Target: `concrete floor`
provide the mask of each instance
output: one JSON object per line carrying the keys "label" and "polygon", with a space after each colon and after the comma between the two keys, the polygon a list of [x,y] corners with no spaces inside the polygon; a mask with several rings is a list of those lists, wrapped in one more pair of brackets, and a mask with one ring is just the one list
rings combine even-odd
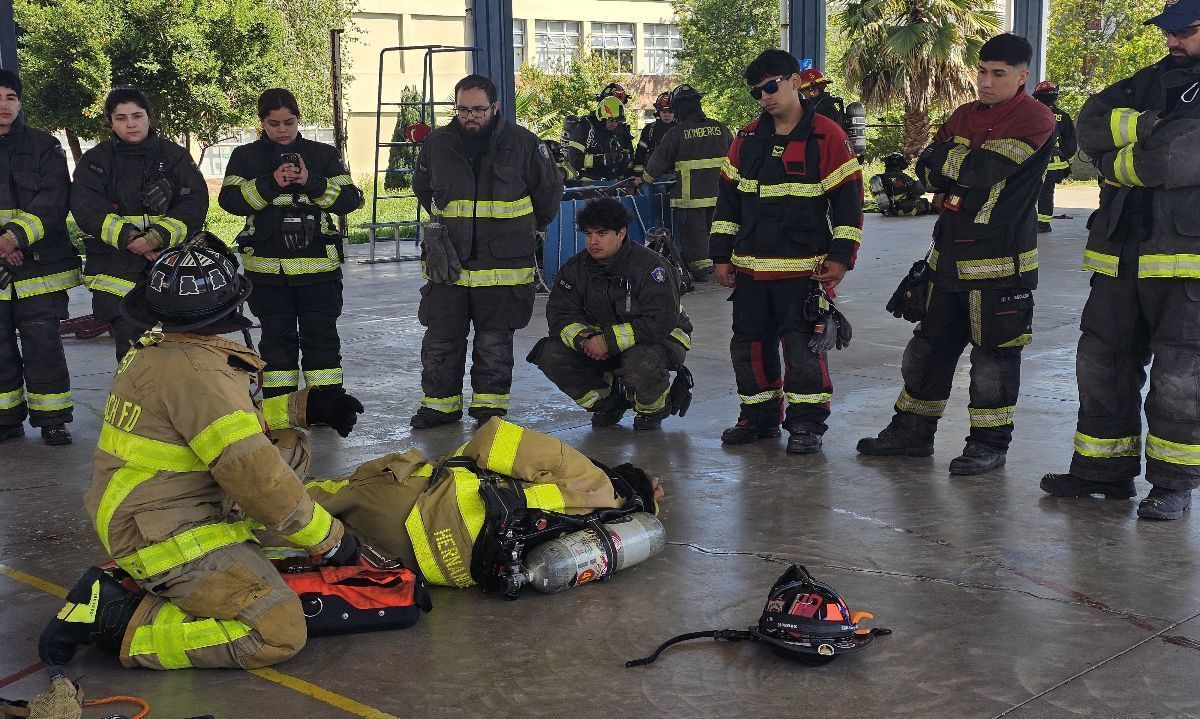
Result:
{"label": "concrete floor", "polygon": [[[530,593],[515,603],[469,590],[434,589],[435,610],[408,631],[313,640],[299,656],[269,671],[124,671],[96,650],[83,651],[71,669],[90,696],[134,693],[150,700],[154,717],[369,717],[532,716],[1179,717],[1200,716],[1200,566],[1193,552],[1200,526],[1191,514],[1174,523],[1135,522],[1136,501],[1051,500],[1036,487],[1041,474],[1067,468],[1076,411],[1073,354],[1089,276],[1079,271],[1086,208],[1042,239],[1034,344],[1025,352],[1024,383],[1007,469],[977,478],[951,478],[945,470],[967,432],[967,366],[962,365],[933,459],[859,459],[853,444],[885,425],[898,390],[899,359],[912,327],[882,309],[904,270],[926,249],[932,218],[889,220],[869,215],[859,266],[843,287],[840,305],[855,325],[852,347],[830,357],[837,392],[823,455],[785,456],[782,440],[724,449],[719,433],[736,419],[737,403],[728,355],[728,293],[710,285],[683,300],[698,325],[688,363],[699,383],[689,416],[667,421],[661,434],[632,433],[629,417],[618,427],[593,432],[587,417],[522,360],[517,365],[511,420],[553,434],[608,463],[631,461],[661,475],[669,497],[662,515],[671,544],[656,558],[607,581],[550,597]],[[0,585],[1,678],[36,663],[35,636],[61,602],[50,594],[103,554],[81,505],[112,365],[108,338],[68,342],[77,406],[73,447],[47,449],[34,436],[0,446]],[[335,474],[377,455],[415,445],[434,455],[454,448],[471,429],[465,424],[411,435],[407,420],[419,402],[418,268],[412,263],[367,265],[347,264],[347,310],[341,321],[348,388],[368,407],[350,439],[317,430],[315,472]],[[801,562],[841,591],[853,610],[868,610],[895,633],[865,651],[816,669],[783,662],[761,646],[696,642],[672,649],[650,668],[624,669],[624,660],[644,655],[676,632],[752,625],[773,579],[791,562]],[[0,695],[26,697],[44,687],[38,674],[0,680]],[[545,331],[541,300],[533,323],[517,335],[519,359]],[[1094,190],[1063,192],[1059,208],[1094,206]],[[88,306],[79,292],[76,314]]]}

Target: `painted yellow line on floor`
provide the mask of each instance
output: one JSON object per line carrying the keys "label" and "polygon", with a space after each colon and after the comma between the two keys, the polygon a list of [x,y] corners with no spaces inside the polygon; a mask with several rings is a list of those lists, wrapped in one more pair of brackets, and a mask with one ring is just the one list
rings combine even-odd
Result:
{"label": "painted yellow line on floor", "polygon": [[66,588],[60,586],[13,568],[6,565],[0,564],[0,574],[4,575],[38,589],[59,598],[65,598],[68,592]]}
{"label": "painted yellow line on floor", "polygon": [[293,690],[319,700],[353,715],[367,719],[399,719],[395,716],[380,711],[295,677],[281,673],[270,668],[261,668],[248,671],[265,680],[280,684]]}
{"label": "painted yellow line on floor", "polygon": [[[261,668],[247,672],[260,678],[280,685],[332,706],[349,714],[366,719],[398,719],[398,718],[301,679],[267,668]],[[60,598],[65,598],[68,592],[66,588],[0,563],[0,574],[18,581]]]}

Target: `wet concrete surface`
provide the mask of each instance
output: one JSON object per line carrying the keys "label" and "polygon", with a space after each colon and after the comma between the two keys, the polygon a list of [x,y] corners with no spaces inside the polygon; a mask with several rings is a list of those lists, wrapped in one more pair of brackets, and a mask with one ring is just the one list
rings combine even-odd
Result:
{"label": "wet concrete surface", "polygon": [[[410,630],[313,640],[299,656],[274,668],[304,683],[288,689],[279,677],[234,671],[127,672],[95,649],[83,651],[70,669],[89,695],[134,694],[149,699],[154,717],[472,717],[647,717],[818,716],[877,717],[1200,717],[1200,567],[1193,551],[1199,525],[1191,515],[1171,524],[1136,521],[1136,501],[1049,499],[1036,486],[1041,475],[1068,466],[1076,407],[1074,350],[1089,277],[1079,269],[1092,190],[1065,191],[1059,204],[1078,208],[1040,239],[1041,272],[1033,343],[1026,352],[1014,443],[1005,468],[978,478],[953,478],[946,470],[967,432],[967,362],[963,360],[932,459],[858,458],[853,444],[885,426],[899,388],[899,356],[913,328],[882,309],[901,276],[927,247],[932,218],[890,220],[869,215],[859,266],[842,287],[839,305],[855,326],[853,344],[830,358],[836,397],[822,455],[787,456],[783,439],[723,448],[719,432],[736,420],[737,400],[730,366],[728,293],[710,284],[683,299],[697,326],[688,364],[698,380],[692,409],[654,433],[632,431],[630,416],[617,427],[592,431],[588,417],[522,359],[545,329],[542,299],[530,326],[518,333],[511,421],[548,432],[609,464],[630,460],[661,476],[669,497],[662,512],[670,546],[660,555],[606,581],[549,597],[530,593],[514,603],[472,590],[434,589],[435,609]],[[434,455],[451,450],[470,433],[470,422],[413,434],[406,422],[419,403],[418,269],[413,263],[363,265],[347,264],[346,311],[341,320],[347,385],[368,407],[353,435],[344,441],[328,430],[314,431],[315,473],[338,474],[373,456],[414,446]],[[67,342],[77,405],[74,446],[48,449],[34,436],[0,445],[0,569],[68,587],[87,564],[104,556],[81,504],[113,361],[106,339]],[[649,668],[625,669],[624,664],[679,632],[752,625],[771,583],[792,561],[804,564],[843,593],[852,610],[872,611],[875,624],[895,630],[864,651],[816,669],[781,660],[759,645],[702,641],[673,648]],[[35,637],[61,601],[13,576],[0,576],[0,678],[36,663]],[[0,685],[0,695],[26,697],[45,686],[41,674]],[[85,293],[74,291],[75,315],[87,307]]]}

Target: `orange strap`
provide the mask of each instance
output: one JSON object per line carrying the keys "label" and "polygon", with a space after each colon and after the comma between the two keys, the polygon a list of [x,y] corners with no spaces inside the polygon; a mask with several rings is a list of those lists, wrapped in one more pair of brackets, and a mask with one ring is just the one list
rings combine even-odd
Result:
{"label": "orange strap", "polygon": [[118,695],[94,700],[87,700],[83,703],[85,707],[93,707],[111,703],[127,703],[134,704],[140,707],[140,711],[130,719],[144,719],[148,716],[150,708],[148,702],[138,697]]}

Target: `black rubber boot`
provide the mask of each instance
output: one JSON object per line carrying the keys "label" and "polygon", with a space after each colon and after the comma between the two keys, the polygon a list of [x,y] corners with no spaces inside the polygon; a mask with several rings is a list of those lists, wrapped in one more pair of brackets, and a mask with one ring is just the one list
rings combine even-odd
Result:
{"label": "black rubber boot", "polygon": [[424,407],[422,407],[414,414],[410,420],[410,426],[415,429],[428,429],[457,422],[462,418],[462,411],[447,413],[441,412]]}
{"label": "black rubber boot", "polygon": [[670,408],[665,408],[655,413],[637,413],[634,419],[633,426],[635,430],[656,430],[661,429],[663,419],[670,415]]}
{"label": "black rubber boot", "polygon": [[1146,498],[1141,501],[1138,507],[1137,514],[1139,518],[1162,520],[1173,520],[1181,518],[1190,507],[1191,501],[1191,490],[1172,490],[1159,487],[1152,487]]}
{"label": "black rubber boot", "polygon": [[475,420],[477,426],[481,426],[494,417],[505,417],[507,413],[506,410],[498,408],[482,408],[478,409],[472,409],[468,411],[469,415]]}
{"label": "black rubber boot", "polygon": [[880,432],[877,437],[864,438],[859,441],[856,448],[859,454],[871,456],[899,456],[922,457],[932,456],[934,451],[932,436],[927,436],[893,423]]}
{"label": "black rubber boot", "polygon": [[40,636],[38,646],[39,656],[51,670],[66,665],[73,657],[79,645],[95,644],[105,652],[115,655],[119,652],[126,629],[141,598],[125,589],[117,580],[98,567],[90,567],[67,594],[67,602],[57,616],[51,620]]}
{"label": "black rubber boot", "polygon": [[822,446],[822,436],[810,432],[801,430],[790,433],[787,445],[786,452],[790,454],[811,454],[819,452]]}
{"label": "black rubber boot", "polygon": [[1055,497],[1081,497],[1091,495],[1101,495],[1106,499],[1128,499],[1135,496],[1136,492],[1134,480],[1129,480],[1113,482],[1102,482],[1084,479],[1068,474],[1047,474],[1041,479],[1040,486],[1043,491]]}
{"label": "black rubber boot", "polygon": [[25,433],[23,425],[19,424],[14,425],[0,425],[0,442],[10,439],[13,439],[23,437]]}
{"label": "black rubber boot", "polygon": [[57,446],[68,445],[72,443],[72,436],[63,424],[43,426],[40,431],[43,441],[46,445],[53,446]]}
{"label": "black rubber boot", "polygon": [[723,444],[737,445],[751,443],[761,439],[774,438],[780,437],[782,433],[780,425],[755,425],[746,420],[742,419],[735,425],[723,431],[721,438]]}
{"label": "black rubber boot", "polygon": [[951,475],[968,476],[978,475],[1004,466],[1006,462],[1006,453],[977,444],[967,444],[963,454],[951,461],[949,471]]}
{"label": "black rubber boot", "polygon": [[1052,226],[1048,223],[1040,223],[1039,221],[1037,228],[1037,232],[1041,234],[1048,233],[1052,233]]}
{"label": "black rubber boot", "polygon": [[617,383],[606,396],[595,404],[592,409],[593,415],[591,421],[592,427],[606,427],[618,424],[626,412],[632,405],[626,397],[623,388]]}

